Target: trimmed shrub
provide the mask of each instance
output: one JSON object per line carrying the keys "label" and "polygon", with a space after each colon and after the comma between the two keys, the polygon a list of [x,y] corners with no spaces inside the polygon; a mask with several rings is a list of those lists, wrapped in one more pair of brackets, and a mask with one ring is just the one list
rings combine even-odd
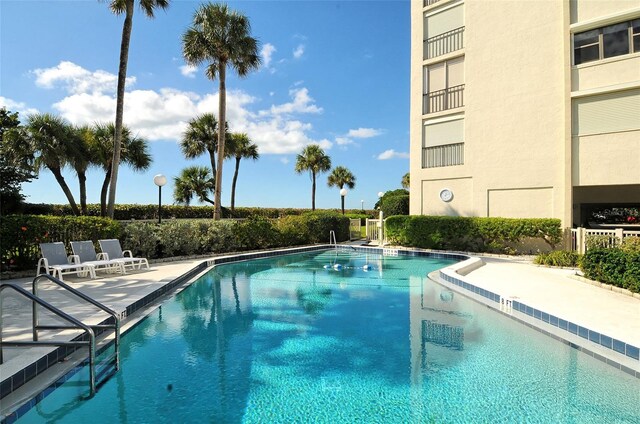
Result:
{"label": "trimmed shrub", "polygon": [[131,250],[134,257],[157,258],[159,250],[160,243],[159,226],[153,223],[140,222],[138,223],[133,223],[123,226],[123,236],[121,243],[123,249]]}
{"label": "trimmed shrub", "polygon": [[40,257],[39,243],[62,241],[68,249],[70,241],[91,240],[95,242],[99,239],[118,238],[121,233],[120,225],[116,222],[107,218],[89,217],[65,217],[18,215],[9,215],[0,217],[0,245],[1,267],[3,271],[10,270],[35,268]]}
{"label": "trimmed shrub", "polygon": [[237,244],[239,250],[251,250],[268,248],[280,246],[280,235],[270,220],[263,217],[255,216],[237,222],[234,231]]}
{"label": "trimmed shrub", "polygon": [[587,278],[627,289],[634,292],[640,292],[640,252],[634,251],[636,242],[632,242],[632,248],[627,247],[628,251],[622,248],[594,248],[587,250],[582,261],[581,268]]}
{"label": "trimmed shrub", "polygon": [[385,216],[404,215],[409,215],[409,195],[397,195],[395,196],[385,196],[381,199],[380,203],[380,207]]}
{"label": "trimmed shrub", "polygon": [[480,252],[488,252],[505,253],[513,250],[510,244],[521,242],[527,238],[543,239],[551,248],[556,245],[562,240],[562,233],[559,219],[519,219],[435,216],[392,216],[385,221],[385,229],[387,237],[392,243],[405,246],[447,250],[464,250]]}
{"label": "trimmed shrub", "polygon": [[578,267],[580,263],[581,255],[576,252],[560,250],[557,250],[546,253],[542,253],[538,255],[533,259],[535,264],[558,267]]}

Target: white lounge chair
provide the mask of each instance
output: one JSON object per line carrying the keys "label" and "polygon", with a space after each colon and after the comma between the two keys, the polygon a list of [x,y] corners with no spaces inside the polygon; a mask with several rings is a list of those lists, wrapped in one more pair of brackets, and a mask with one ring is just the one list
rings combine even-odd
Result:
{"label": "white lounge chair", "polygon": [[91,278],[95,278],[95,270],[93,265],[89,264],[72,263],[76,259],[72,256],[68,256],[63,242],[54,242],[52,243],[41,243],[40,248],[42,256],[38,263],[37,274],[41,274],[40,270],[44,268],[44,272],[58,278],[59,280],[63,281],[63,274],[76,274],[80,276],[84,276],[88,273]]}
{"label": "white lounge chair", "polygon": [[97,254],[92,241],[73,241],[70,243],[75,257],[74,263],[88,264],[93,265],[95,270],[104,270],[108,272],[118,271],[122,274],[126,274],[123,262],[115,260],[106,259],[108,256],[104,253]]}
{"label": "white lounge chair", "polygon": [[143,265],[149,270],[149,264],[147,258],[140,258],[132,257],[132,252],[128,250],[123,251],[118,239],[108,239],[106,240],[99,240],[100,247],[103,253],[106,254],[106,258],[112,261],[121,261],[124,267],[128,266],[132,268],[141,269]]}

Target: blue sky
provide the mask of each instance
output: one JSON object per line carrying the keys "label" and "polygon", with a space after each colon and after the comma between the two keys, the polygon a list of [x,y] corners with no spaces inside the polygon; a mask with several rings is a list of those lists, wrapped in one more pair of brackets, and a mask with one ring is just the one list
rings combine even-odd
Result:
{"label": "blue sky", "polygon": [[[311,207],[311,178],[294,173],[295,157],[307,143],[320,143],[335,165],[347,166],[357,178],[356,187],[347,194],[346,208],[372,208],[378,192],[399,188],[402,175],[409,170],[409,119],[410,1],[230,1],[229,6],[249,16],[254,37],[259,38],[263,64],[260,70],[241,80],[229,72],[227,80],[227,118],[232,132],[247,132],[262,153],[259,161],[241,161],[236,197],[236,206],[283,207]],[[19,112],[23,122],[30,112],[54,112],[77,124],[115,120],[115,91],[123,17],[112,15],[105,0],[48,1],[0,0],[0,105]],[[186,68],[181,52],[181,38],[200,2],[174,0],[166,11],[157,11],[155,19],[149,19],[136,7],[129,58],[127,94],[125,98],[125,123],[138,135],[147,139],[154,162],[148,171],[139,174],[121,166],[117,192],[117,203],[157,203],[157,189],[152,181],[155,174],[162,173],[170,180],[163,190],[163,203],[172,203],[173,179],[185,166],[209,164],[206,157],[188,161],[181,154],[178,143],[187,121],[202,112],[217,112],[217,81],[207,80],[202,69]],[[23,191],[32,203],[67,203],[51,173],[44,170],[36,181],[23,185]],[[327,173],[318,177],[317,208],[339,208],[339,190],[326,187]],[[103,175],[98,171],[88,173],[88,202],[97,203]],[[222,206],[229,205],[233,163],[227,160],[224,167]],[[77,179],[70,170],[65,175],[78,201]]]}

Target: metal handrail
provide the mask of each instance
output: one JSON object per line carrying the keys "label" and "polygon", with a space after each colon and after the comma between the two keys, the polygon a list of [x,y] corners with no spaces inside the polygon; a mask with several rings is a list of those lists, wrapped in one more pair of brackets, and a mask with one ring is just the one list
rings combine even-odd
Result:
{"label": "metal handrail", "polygon": [[330,245],[333,244],[337,250],[337,242],[335,232],[334,230],[330,230],[329,239],[330,237],[329,243]]}
{"label": "metal handrail", "polygon": [[[87,302],[95,306],[110,315],[114,320],[114,324],[94,325],[93,328],[105,329],[112,328],[114,333],[115,370],[119,370],[120,364],[119,352],[120,336],[120,320],[116,312],[115,312],[101,303],[72,287],[60,280],[48,274],[41,274],[34,278],[32,285],[32,291],[34,296],[38,297],[38,284],[42,279],[46,279],[54,283]],[[62,327],[48,326],[39,326],[38,321],[37,308],[32,307],[33,335],[34,340],[38,341],[37,329],[62,329]]]}
{"label": "metal handrail", "polygon": [[33,307],[37,304],[66,321],[75,325],[72,327],[67,327],[82,330],[88,335],[89,340],[85,341],[81,340],[71,341],[40,341],[36,339],[32,341],[13,341],[7,342],[2,340],[2,315],[0,312],[0,364],[3,363],[3,345],[12,346],[68,346],[79,347],[84,345],[88,345],[89,351],[90,379],[89,383],[90,387],[90,396],[95,395],[95,335],[92,329],[75,318],[55,307],[19,286],[11,283],[0,284],[0,309],[2,309],[2,292],[6,289],[11,289],[26,297],[32,301]]}

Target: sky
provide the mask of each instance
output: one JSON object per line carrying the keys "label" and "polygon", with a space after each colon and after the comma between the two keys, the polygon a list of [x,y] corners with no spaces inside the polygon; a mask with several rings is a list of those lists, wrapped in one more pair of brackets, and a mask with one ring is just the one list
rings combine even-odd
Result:
{"label": "sky", "polygon": [[[262,66],[243,79],[227,72],[227,121],[232,132],[246,132],[261,153],[258,161],[241,160],[236,193],[236,206],[311,208],[311,176],[294,172],[296,157],[307,144],[319,144],[331,158],[332,166],[346,166],[356,177],[356,186],[346,195],[345,208],[372,208],[379,192],[400,188],[402,176],[409,171],[409,109],[410,5],[408,0],[379,1],[229,1],[229,7],[246,15],[251,23],[252,35],[258,39]],[[0,106],[17,113],[23,123],[31,113],[54,113],[77,125],[115,121],[115,95],[123,17],[111,14],[107,1],[90,0],[60,1],[0,0]],[[137,173],[124,166],[120,166],[116,203],[157,204],[158,190],[153,181],[154,174],[165,174],[169,180],[162,193],[163,204],[173,203],[173,180],[184,167],[195,165],[210,166],[207,156],[185,160],[178,145],[188,121],[203,113],[218,113],[218,81],[206,79],[203,67],[187,67],[182,55],[182,37],[201,2],[172,0],[168,9],[157,11],[154,19],[149,19],[136,6],[129,55],[124,121],[134,134],[147,140],[153,163],[147,171]],[[42,170],[37,179],[22,186],[29,203],[68,203],[50,171]],[[339,189],[327,187],[328,172],[317,177],[316,207],[321,208],[340,208]],[[91,169],[87,180],[88,203],[98,203],[103,172]],[[229,206],[234,161],[225,161],[221,205]],[[68,169],[64,176],[79,202],[77,177]]]}

